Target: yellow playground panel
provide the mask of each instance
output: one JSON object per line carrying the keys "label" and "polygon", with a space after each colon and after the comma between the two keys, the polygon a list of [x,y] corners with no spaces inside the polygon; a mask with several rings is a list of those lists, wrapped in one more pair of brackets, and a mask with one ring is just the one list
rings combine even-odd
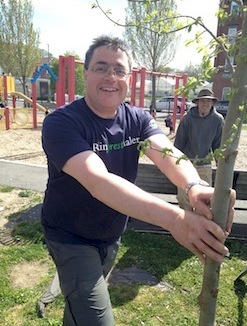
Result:
{"label": "yellow playground panel", "polygon": [[0,76],[0,96],[3,100],[4,96],[4,92],[5,88],[4,81],[4,77],[6,78],[7,88],[7,93],[11,93],[15,91],[15,78],[12,76],[2,76],[4,75]]}
{"label": "yellow playground panel", "polygon": [[[4,108],[0,108],[0,130],[8,129],[25,128],[35,128],[39,125],[41,126],[43,122],[44,118],[48,111],[45,107],[40,104],[36,102],[36,109],[34,112],[33,105],[33,100],[24,94],[20,92],[15,92],[15,78],[11,76],[2,75],[0,78],[0,101],[4,102],[7,99],[12,98],[13,107],[11,107],[10,103]],[[16,107],[16,100],[23,100],[23,108]]]}
{"label": "yellow playground panel", "polygon": [[[10,107],[9,110],[9,123],[10,129],[17,129],[22,128],[20,129],[29,128],[27,129],[33,128],[33,108],[14,108]],[[0,108],[0,130],[6,130],[6,111],[4,108]],[[37,123],[38,127],[41,127],[44,119],[46,115],[42,112],[37,112]]]}

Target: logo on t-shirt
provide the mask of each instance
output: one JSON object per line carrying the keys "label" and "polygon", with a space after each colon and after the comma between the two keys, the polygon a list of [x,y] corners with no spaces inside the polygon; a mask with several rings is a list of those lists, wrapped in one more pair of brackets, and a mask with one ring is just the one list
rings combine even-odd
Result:
{"label": "logo on t-shirt", "polygon": [[118,150],[120,150],[126,147],[137,144],[140,142],[140,137],[133,137],[133,138],[129,136],[128,139],[118,143],[107,144],[101,143],[103,142],[97,143],[93,143],[93,151],[97,153],[98,152],[108,152]]}

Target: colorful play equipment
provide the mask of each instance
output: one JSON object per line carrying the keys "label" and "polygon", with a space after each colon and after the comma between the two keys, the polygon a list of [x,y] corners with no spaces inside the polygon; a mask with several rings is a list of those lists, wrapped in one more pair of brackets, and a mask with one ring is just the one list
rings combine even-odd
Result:
{"label": "colorful play equipment", "polygon": [[[28,123],[30,114],[32,117],[32,122],[33,128],[37,128],[37,109],[47,115],[48,109],[36,102],[36,81],[46,70],[54,80],[57,81],[57,77],[50,67],[46,64],[43,64],[38,71],[37,70],[31,80],[32,88],[32,98],[31,98],[20,92],[15,91],[15,78],[11,76],[2,75],[0,81],[0,92],[2,103],[4,103],[4,108],[0,109],[1,120],[5,122],[5,127],[8,131],[12,122],[19,126],[24,126]],[[23,99],[24,101],[30,107],[24,108],[17,108],[16,103],[17,99]],[[12,103],[12,107],[8,106],[9,97],[11,97]]]}
{"label": "colorful play equipment", "polygon": [[67,70],[68,78],[68,102],[74,101],[75,97],[75,68],[76,64],[84,65],[84,62],[80,60],[76,60],[74,55],[70,55],[67,57],[61,55],[60,57],[59,55],[58,74],[59,78],[56,85],[56,103],[57,107],[59,107],[65,104],[65,97],[66,91],[65,86],[66,76],[66,72]]}
{"label": "colorful play equipment", "polygon": [[32,90],[32,97],[33,115],[33,122],[34,128],[37,128],[37,109],[39,109],[43,110],[43,108],[46,115],[48,113],[47,109],[38,104],[36,100],[37,95],[36,84],[37,79],[46,71],[50,74],[51,78],[53,78],[56,82],[58,81],[58,77],[56,75],[53,71],[48,64],[43,64],[38,71],[36,71],[32,79],[31,78]]}
{"label": "colorful play equipment", "polygon": [[[140,69],[133,69],[132,72],[132,79],[133,77],[131,92],[130,101],[131,105],[139,106],[140,107],[144,107],[145,89],[145,85],[147,78],[147,76],[152,77],[153,74],[157,77],[162,77],[175,79],[174,94],[174,102],[172,120],[173,128],[174,132],[176,127],[177,109],[176,110],[177,106],[178,96],[176,91],[180,88],[179,87],[183,86],[187,83],[188,75],[186,74],[180,74],[182,75],[176,74],[177,75],[157,72],[153,72],[147,71],[144,67]],[[182,103],[180,115],[180,118],[182,118],[184,114],[186,105],[186,101],[184,96],[182,96]],[[136,103],[136,86],[139,79],[139,86],[140,84],[139,93],[139,103]]]}
{"label": "colorful play equipment", "polygon": [[[36,102],[36,81],[46,70],[56,82],[56,107],[60,107],[66,103],[66,101],[70,102],[75,99],[75,68],[76,64],[84,65],[84,62],[80,60],[76,60],[74,55],[70,55],[67,57],[61,55],[59,57],[58,72],[59,79],[46,63],[37,71],[35,73],[31,81],[32,87],[32,99],[21,93],[14,90],[14,79],[4,75],[1,80],[2,82],[2,87],[0,82],[0,91],[2,88],[3,97],[4,99],[8,99],[8,93],[11,93],[14,110],[15,108],[15,104],[16,98],[22,98],[32,106],[33,124],[33,128],[37,128],[37,109],[43,112],[47,113],[47,109]],[[177,112],[176,112],[178,96],[176,90],[180,87],[185,85],[187,81],[187,74],[176,75],[147,71],[145,67],[138,69],[136,68],[132,69],[132,84],[130,96],[130,104],[144,108],[145,90],[145,84],[148,76],[149,80],[154,75],[157,77],[171,78],[175,80],[174,89],[174,106],[172,119],[173,123],[173,128],[175,131],[176,124]],[[5,107],[6,129],[9,129],[9,118],[8,107]],[[185,99],[182,95],[182,105],[180,114],[180,118],[184,115]],[[68,98],[65,97],[66,91],[66,73],[67,75]],[[23,113],[19,120],[25,121]],[[139,102],[137,99],[137,94],[138,92]],[[137,82],[139,86],[137,90]]]}
{"label": "colorful play equipment", "polygon": [[2,101],[7,99],[8,95],[8,91],[10,92],[15,91],[15,79],[14,77],[10,75],[2,74],[0,77],[0,99],[2,99]]}

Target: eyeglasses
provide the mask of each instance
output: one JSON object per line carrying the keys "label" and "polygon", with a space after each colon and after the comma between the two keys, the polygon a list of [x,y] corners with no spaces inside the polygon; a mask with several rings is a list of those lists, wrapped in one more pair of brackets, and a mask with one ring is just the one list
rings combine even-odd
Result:
{"label": "eyeglasses", "polygon": [[113,73],[117,79],[126,79],[128,75],[132,74],[128,72],[123,68],[119,67],[115,67],[112,69],[111,70],[109,65],[99,64],[92,67],[89,66],[88,69],[89,70],[101,76],[105,76],[110,74]]}

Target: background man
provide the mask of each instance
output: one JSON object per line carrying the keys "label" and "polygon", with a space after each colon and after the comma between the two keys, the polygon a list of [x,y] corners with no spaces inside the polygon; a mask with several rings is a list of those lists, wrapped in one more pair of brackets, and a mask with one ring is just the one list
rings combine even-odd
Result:
{"label": "background man", "polygon": [[[213,153],[216,149],[220,147],[221,138],[224,121],[223,116],[216,111],[213,104],[218,100],[210,89],[202,89],[193,101],[197,105],[191,108],[181,121],[178,127],[174,144],[180,150],[193,162],[201,178],[210,185],[212,185],[212,163],[210,160],[206,160],[206,156],[210,153]],[[177,198],[180,207],[187,210],[193,210],[189,202],[188,197],[184,189],[178,188]]]}

